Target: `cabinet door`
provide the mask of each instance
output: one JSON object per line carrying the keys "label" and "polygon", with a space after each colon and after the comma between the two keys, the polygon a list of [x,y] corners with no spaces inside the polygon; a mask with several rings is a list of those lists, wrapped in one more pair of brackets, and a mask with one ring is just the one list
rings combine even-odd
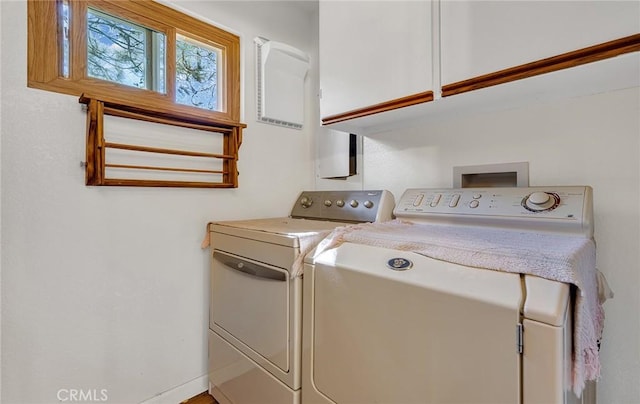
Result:
{"label": "cabinet door", "polygon": [[640,2],[636,1],[442,1],[441,6],[441,78],[444,85],[475,77],[628,36],[640,32]]}
{"label": "cabinet door", "polygon": [[370,106],[432,89],[431,45],[431,1],[319,1],[319,56],[321,99],[321,116],[325,117]]}

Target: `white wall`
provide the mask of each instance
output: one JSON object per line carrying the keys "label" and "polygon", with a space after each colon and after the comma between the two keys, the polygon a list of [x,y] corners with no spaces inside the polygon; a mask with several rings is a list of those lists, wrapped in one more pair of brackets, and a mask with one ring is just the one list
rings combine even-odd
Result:
{"label": "white wall", "polygon": [[[2,142],[0,137],[0,229],[2,228],[2,197],[1,199],[2,191],[2,157]],[[2,300],[2,286],[2,263],[1,256],[2,254],[0,249],[0,303]],[[1,351],[0,354],[0,400],[2,396],[2,364]],[[2,345],[2,316],[1,303],[0,306],[0,348]],[[2,109],[0,104],[0,129],[2,126]],[[0,44],[2,43],[3,39],[2,31],[0,28]],[[0,45],[0,62],[2,59],[2,45]],[[2,8],[0,5],[0,22],[2,19]],[[0,77],[2,77],[2,63],[0,63]],[[0,80],[0,94],[2,94],[2,80]],[[2,245],[2,232],[0,231],[0,245]]]}
{"label": "white wall", "polygon": [[474,116],[460,116],[451,121],[382,133],[364,139],[364,188],[387,188],[399,198],[403,190],[410,187],[452,187],[452,166],[529,161],[530,185],[591,185],[594,190],[595,217],[598,267],[606,276],[615,294],[615,298],[605,303],[606,319],[601,358],[603,368],[597,396],[601,403],[640,403],[640,296],[640,125],[640,89],[635,88],[603,94],[534,105],[523,108]]}
{"label": "white wall", "polygon": [[[196,379],[202,381],[207,372],[208,256],[199,246],[209,220],[286,215],[299,190],[313,188],[313,115],[318,103],[309,83],[306,89],[305,130],[299,131],[255,122],[255,79],[253,38],[257,35],[284,42],[309,52],[318,45],[314,17],[291,2],[221,2],[177,1],[176,5],[228,28],[241,35],[244,63],[243,85],[244,121],[248,124],[240,152],[240,188],[227,190],[86,187],[80,162],[85,158],[85,115],[75,97],[26,88],[26,1],[1,1],[2,55],[2,77],[1,168],[2,178],[2,403],[56,403],[58,389],[106,390],[111,403],[137,403]],[[316,60],[309,77],[317,75]]]}

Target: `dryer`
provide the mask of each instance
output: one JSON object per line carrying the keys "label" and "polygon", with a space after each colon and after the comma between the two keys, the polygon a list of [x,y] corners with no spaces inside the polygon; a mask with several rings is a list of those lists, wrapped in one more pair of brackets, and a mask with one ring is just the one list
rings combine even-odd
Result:
{"label": "dryer", "polygon": [[390,220],[394,204],[393,194],[382,190],[359,191],[305,191],[299,195],[288,217],[216,222],[209,225],[211,248],[211,286],[209,332],[209,391],[220,404],[247,404],[251,403],[296,404],[300,402],[301,373],[301,358],[302,268],[304,256],[324,237],[337,227],[355,223]]}
{"label": "dryer", "polygon": [[[597,361],[597,340],[602,330],[601,318],[585,318],[585,313],[599,314],[593,233],[592,190],[588,187],[548,187],[540,188],[407,189],[394,209],[397,221],[355,227],[333,234],[323,243],[324,247],[305,263],[302,403],[315,403],[566,403],[595,401],[592,385],[583,391],[584,383],[594,376],[584,372],[584,360]],[[574,327],[590,334],[588,340],[575,341]],[[596,352],[586,359],[581,355],[595,346]],[[579,354],[577,364],[571,357]]]}

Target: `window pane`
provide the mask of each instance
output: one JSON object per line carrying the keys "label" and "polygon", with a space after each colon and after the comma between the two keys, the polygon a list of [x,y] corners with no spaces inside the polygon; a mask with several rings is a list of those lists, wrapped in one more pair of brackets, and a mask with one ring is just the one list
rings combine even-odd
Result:
{"label": "window pane", "polygon": [[62,43],[61,54],[61,65],[62,76],[69,79],[70,71],[70,52],[69,25],[69,5],[67,0],[62,0],[59,10],[61,23],[59,27],[59,33]]}
{"label": "window pane", "polygon": [[164,74],[165,64],[164,60],[165,38],[163,34],[89,8],[87,15],[87,72],[88,76],[135,87],[148,89],[160,92],[165,92]]}
{"label": "window pane", "polygon": [[153,84],[152,88],[156,91],[162,93],[166,93],[165,86],[166,81],[165,62],[166,58],[165,49],[165,43],[164,34],[157,32],[153,32],[152,37],[152,44],[153,48],[152,53],[155,56],[152,58]]}
{"label": "window pane", "polygon": [[219,65],[221,61],[222,50],[183,36],[178,36],[176,43],[176,102],[205,109],[218,111],[222,110],[220,89],[218,84],[220,77]]}

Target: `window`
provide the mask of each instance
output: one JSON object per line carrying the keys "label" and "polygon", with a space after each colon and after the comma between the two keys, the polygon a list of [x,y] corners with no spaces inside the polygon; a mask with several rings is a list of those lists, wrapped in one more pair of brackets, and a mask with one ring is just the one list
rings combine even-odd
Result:
{"label": "window", "polygon": [[176,41],[176,101],[181,104],[190,105],[212,110],[217,110],[222,107],[220,102],[218,80],[218,62],[222,57],[221,50],[190,38],[179,35]]}
{"label": "window", "polygon": [[235,35],[150,0],[133,1],[129,0],[28,0],[28,87],[81,96],[83,94],[108,101],[137,105],[159,113],[180,114],[188,118],[226,123],[239,123],[240,113],[239,38]]}
{"label": "window", "polygon": [[[165,68],[165,35],[160,33],[90,8],[87,12],[87,73],[89,77],[106,80],[125,85],[152,90],[161,93],[165,93],[165,81],[163,73]],[[63,65],[68,66],[68,60],[63,59]],[[64,40],[68,42],[68,36]]]}

